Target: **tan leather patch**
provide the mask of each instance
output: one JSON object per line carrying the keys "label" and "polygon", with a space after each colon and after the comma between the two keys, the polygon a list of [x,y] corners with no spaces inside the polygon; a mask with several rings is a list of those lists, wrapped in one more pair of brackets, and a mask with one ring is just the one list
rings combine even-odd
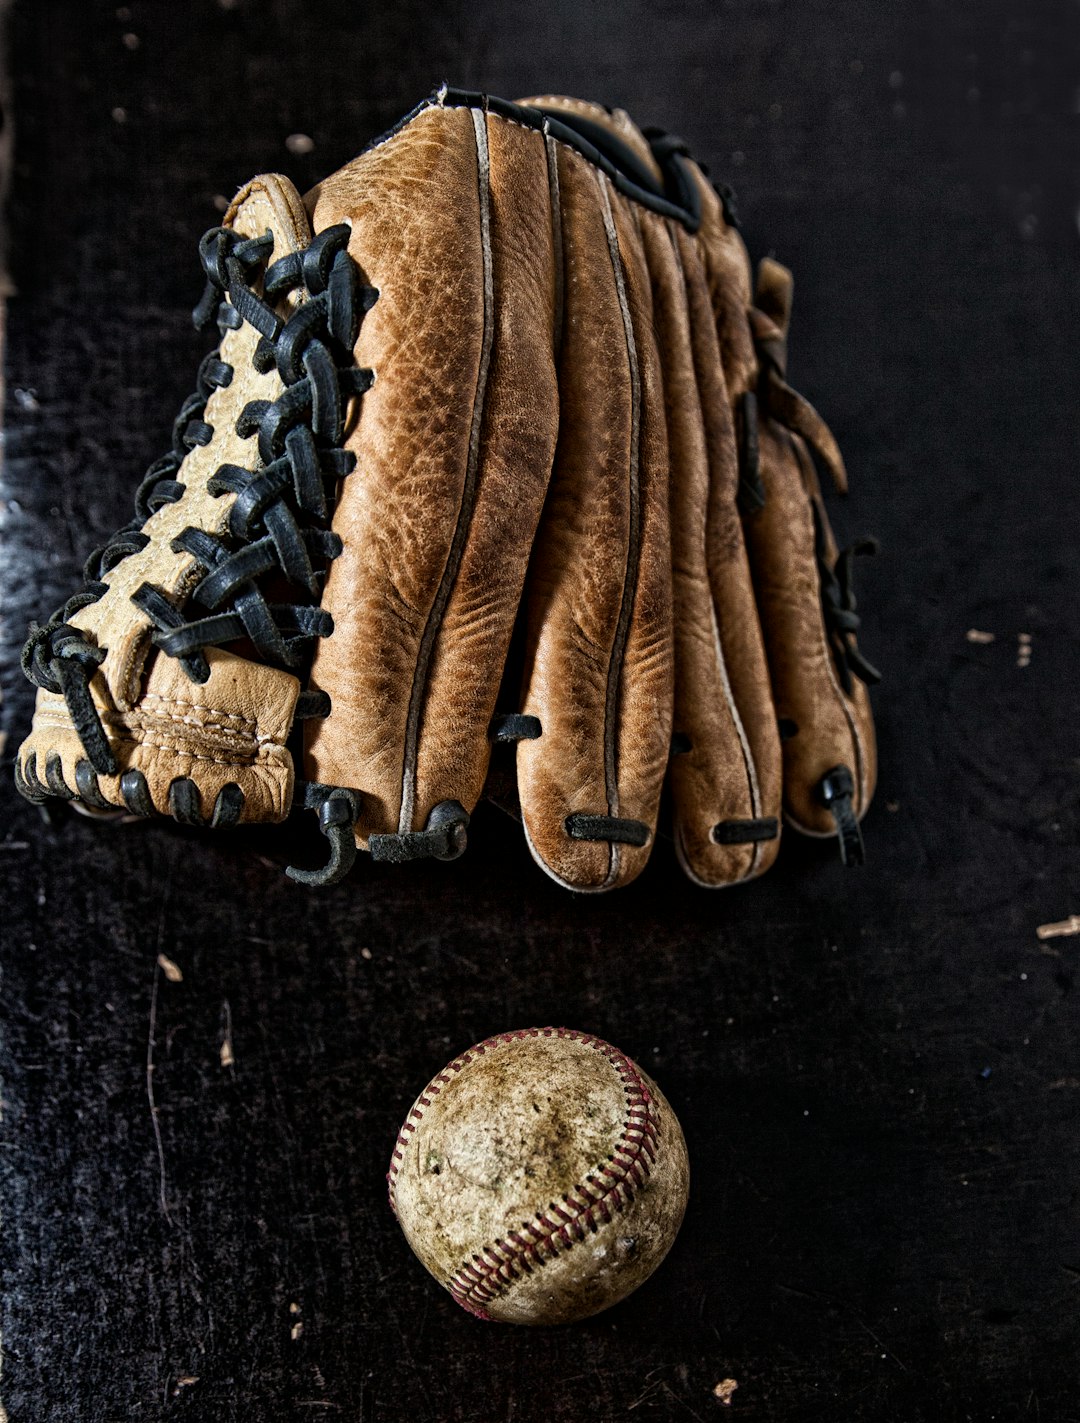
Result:
{"label": "tan leather patch", "polygon": [[[192,556],[172,551],[171,542],[189,526],[215,535],[224,532],[235,495],[211,496],[206,486],[223,463],[252,468],[258,464],[257,436],[241,438],[235,430],[240,414],[250,400],[277,400],[284,387],[276,369],[261,375],[251,363],[260,335],[246,322],[239,330],[226,332],[220,344],[220,358],[236,372],[229,385],[211,393],[203,417],[215,432],[209,444],[195,447],[186,457],[176,478],[187,490],[178,502],[162,506],[142,527],[150,542],[144,549],[120,561],[103,579],[108,588],[101,598],[80,611],[70,620],[108,652],[94,682],[104,679],[118,708],[130,711],[138,700],[151,626],[148,616],[131,602],[131,597],[145,582],[179,604],[200,576]],[[287,180],[266,176],[249,183],[233,204],[233,226],[246,236],[257,236],[269,230],[274,234],[274,258],[306,245],[283,187]]]}
{"label": "tan leather patch", "polygon": [[[216,796],[227,783],[237,784],[245,796],[241,822],[278,821],[287,814],[292,799],[293,765],[285,746],[300,689],[296,677],[213,648],[206,652],[211,677],[203,685],[190,682],[177,660],[160,655],[154,660],[145,691],[134,709],[123,711],[111,706],[96,681],[92,688],[108,740],[120,767],[117,776],[97,775],[99,792],[109,804],[124,807],[119,781],[126,770],[137,769],[143,773],[156,811],[169,814],[169,787],[176,778],[189,777],[199,787],[204,817],[211,813]],[[62,782],[74,793],[77,788],[76,767],[86,757],[62,697],[39,690],[32,732],[18,752],[24,774],[30,773],[42,781],[51,758],[58,757]]]}
{"label": "tan leather patch", "polygon": [[[70,619],[107,653],[89,688],[121,770],[142,770],[155,808],[167,814],[169,786],[178,777],[190,777],[198,786],[206,816],[223,785],[237,783],[246,795],[241,820],[279,820],[288,812],[293,782],[292,760],[285,747],[299,690],[297,678],[214,649],[206,651],[212,674],[205,685],[190,680],[177,660],[153,651],[150,619],[130,598],[145,583],[179,606],[201,575],[192,556],[172,550],[172,541],[190,526],[216,536],[225,530],[235,495],[212,496],[207,486],[223,464],[258,467],[257,436],[241,438],[235,426],[249,401],[277,399],[284,387],[276,369],[261,375],[252,365],[259,334],[247,323],[225,333],[220,344],[220,359],[234,370],[232,381],[209,396],[202,419],[214,429],[210,443],[190,450],[175,478],[186,489],[182,498],[157,510],[143,526],[148,546],[118,562],[104,577],[105,593]],[[273,260],[308,244],[311,232],[299,196],[287,179],[269,174],[252,181],[237,196],[226,220],[244,236],[274,235]],[[31,734],[20,750],[20,765],[31,765],[40,780],[51,761],[70,791],[76,791],[75,768],[86,756],[62,697],[40,690]],[[111,804],[122,806],[118,776],[98,776],[99,793]]]}

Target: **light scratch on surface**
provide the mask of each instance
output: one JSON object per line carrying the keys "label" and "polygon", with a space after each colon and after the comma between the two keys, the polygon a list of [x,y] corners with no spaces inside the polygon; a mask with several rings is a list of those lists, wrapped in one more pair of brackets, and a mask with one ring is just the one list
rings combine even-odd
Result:
{"label": "light scratch on surface", "polygon": [[[2,1402],[0,1402],[0,1423],[9,1423],[7,1412]],[[0,1342],[0,1375],[2,1375],[3,1363],[3,1357],[2,1342]]]}
{"label": "light scratch on surface", "polygon": [[223,1009],[224,1026],[219,1055],[221,1068],[229,1068],[235,1066],[235,1059],[233,1050],[231,1008],[228,1000],[223,1000]]}
{"label": "light scratch on surface", "polygon": [[174,1224],[167,1203],[167,1181],[164,1149],[154,1089],[154,1055],[158,991],[161,971],[159,963],[155,963],[151,1000],[146,1063],[146,1086],[159,1166],[159,1201],[164,1216],[169,1223]]}
{"label": "light scratch on surface", "polygon": [[161,975],[163,971],[162,960],[166,958],[162,949],[169,884],[166,880],[158,922],[157,937],[158,954],[155,963],[151,997],[146,1062],[146,1087],[159,1167],[159,1200],[163,1215],[170,1225],[174,1224],[167,1202],[167,1178],[164,1148],[154,1087],[154,1053],[156,1042],[156,1029],[158,994]]}

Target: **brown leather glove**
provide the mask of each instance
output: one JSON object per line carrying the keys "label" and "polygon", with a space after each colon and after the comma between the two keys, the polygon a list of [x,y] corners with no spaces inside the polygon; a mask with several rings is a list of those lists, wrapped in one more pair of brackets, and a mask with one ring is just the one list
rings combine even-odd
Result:
{"label": "brown leather glove", "polygon": [[622,112],[552,96],[516,104],[444,89],[304,199],[279,175],[254,179],[200,245],[208,285],[195,317],[222,333],[174,427],[173,449],[151,468],[137,495],[135,519],[87,563],[87,586],[29,638],[23,666],[42,690],[15,772],[24,795],[73,799],[96,813],[160,814],[211,824],[281,820],[295,803],[317,810],[332,848],[325,868],[293,877],[326,884],[348,869],[357,844],[388,860],[458,855],[496,743],[517,742],[517,794],[529,847],[541,867],[566,887],[597,892],[634,879],[649,857],[669,766],[677,854],[697,883],[722,886],[761,873],[775,857],[782,813],[806,834],[839,834],[845,859],[862,858],[858,822],[874,790],[874,741],[850,577],[851,551],[836,555],[808,446],[844,487],[843,464],[828,429],[784,381],[791,278],[777,263],[762,263],[756,296],[729,204],[671,137],[643,135]]}

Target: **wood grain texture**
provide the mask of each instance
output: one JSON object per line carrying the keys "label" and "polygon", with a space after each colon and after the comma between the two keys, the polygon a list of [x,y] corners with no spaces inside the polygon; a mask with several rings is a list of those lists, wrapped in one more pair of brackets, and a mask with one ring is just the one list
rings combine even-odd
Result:
{"label": "wood grain texture", "polygon": [[[1078,810],[1076,540],[1078,257],[1077,9],[1061,0],[926,0],[911,7],[851,0],[593,4],[220,0],[53,0],[16,6],[9,25],[17,134],[11,201],[5,469],[0,497],[3,711],[11,749],[28,725],[32,694],[15,667],[26,625],[72,590],[84,555],[127,517],[137,475],[159,453],[204,347],[187,322],[200,285],[194,245],[224,197],[255,172],[279,168],[306,190],[443,79],[501,94],[562,91],[622,104],[640,121],[673,128],[737,191],[752,254],[773,252],[797,274],[791,380],[830,418],[853,480],[838,534],[879,533],[884,554],[861,574],[862,646],[886,676],[876,700],[882,769],[863,873],[844,872],[828,849],[787,837],[777,867],[762,881],[715,896],[687,884],[663,842],[638,882],[612,896],[573,898],[539,874],[509,822],[481,809],[460,863],[362,869],[344,884],[315,895],[284,880],[283,863],[321,850],[291,830],[202,835],[167,826],[45,828],[2,777],[3,1117],[0,1169],[3,1399],[11,1423],[133,1423],[137,1420],[591,1423],[726,1418],[713,1387],[733,1378],[732,1418],[926,1421],[1078,1419],[1078,937],[1039,941],[1035,927],[1076,913]],[[612,1040],[660,1080],[687,1133],[693,1184],[684,1230],[658,1275],[613,1312],[572,1328],[529,1332],[478,1325],[442,1294],[413,1259],[386,1204],[385,1165],[404,1109],[442,1061],[489,1033],[555,1020]],[[298,132],[315,142],[306,156],[284,146]]]}

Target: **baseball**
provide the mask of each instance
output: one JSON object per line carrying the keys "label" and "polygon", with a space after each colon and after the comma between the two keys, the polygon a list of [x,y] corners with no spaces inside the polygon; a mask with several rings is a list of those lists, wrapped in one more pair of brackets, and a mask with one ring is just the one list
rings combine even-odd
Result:
{"label": "baseball", "polygon": [[390,1201],[414,1254],[462,1307],[480,1318],[523,1324],[557,1324],[591,1316],[625,1298],[654,1272],[672,1245],[684,1215],[688,1188],[688,1159],[681,1126],[661,1091],[635,1063],[608,1043],[586,1033],[551,1027],[506,1032],[469,1048],[432,1079],[411,1108],[397,1139],[388,1174]]}

